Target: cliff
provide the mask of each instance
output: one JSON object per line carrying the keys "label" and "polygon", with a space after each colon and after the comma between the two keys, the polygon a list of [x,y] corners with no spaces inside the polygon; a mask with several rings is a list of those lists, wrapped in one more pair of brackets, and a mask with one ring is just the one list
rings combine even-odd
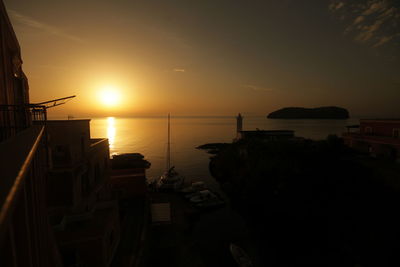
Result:
{"label": "cliff", "polygon": [[269,114],[266,118],[277,119],[345,119],[349,118],[349,112],[345,109],[340,107],[336,107],[332,106],[332,107],[307,108],[295,107],[289,107],[280,109]]}

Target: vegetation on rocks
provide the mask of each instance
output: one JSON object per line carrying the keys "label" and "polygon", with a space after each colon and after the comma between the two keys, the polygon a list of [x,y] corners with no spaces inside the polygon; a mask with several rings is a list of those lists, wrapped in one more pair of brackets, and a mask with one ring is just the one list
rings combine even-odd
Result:
{"label": "vegetation on rocks", "polygon": [[331,266],[354,266],[358,264],[362,266],[386,266],[392,261],[400,263],[398,256],[400,227],[397,212],[400,201],[399,195],[392,187],[385,184],[378,171],[363,163],[356,154],[344,146],[340,138],[331,135],[327,140],[321,141],[302,140],[290,141],[277,141],[243,140],[223,147],[210,160],[210,171],[231,200],[232,205],[245,219],[253,232],[265,264],[273,266],[286,266],[312,264]]}

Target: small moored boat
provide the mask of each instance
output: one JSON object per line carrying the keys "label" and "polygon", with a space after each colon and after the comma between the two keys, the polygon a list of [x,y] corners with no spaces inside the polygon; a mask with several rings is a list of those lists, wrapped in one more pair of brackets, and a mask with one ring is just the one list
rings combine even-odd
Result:
{"label": "small moored boat", "polygon": [[190,202],[196,203],[200,203],[206,201],[214,199],[218,199],[218,196],[214,194],[214,193],[209,190],[203,190],[196,193],[190,198]]}
{"label": "small moored boat", "polygon": [[182,188],[184,181],[184,177],[180,175],[175,170],[173,165],[171,168],[170,149],[170,114],[168,114],[168,133],[167,154],[167,159],[166,170],[163,175],[161,175],[155,184],[158,191],[165,191],[165,190],[169,191],[173,190],[174,191],[178,191]]}
{"label": "small moored boat", "polygon": [[197,182],[192,182],[192,184],[190,186],[183,188],[180,192],[184,194],[188,194],[195,193],[199,191],[207,189],[203,181],[199,181]]}
{"label": "small moored boat", "polygon": [[158,180],[156,184],[157,189],[162,191],[165,190],[169,190],[178,191],[182,188],[184,181],[184,177],[180,176],[174,169],[173,165],[169,170],[164,173]]}

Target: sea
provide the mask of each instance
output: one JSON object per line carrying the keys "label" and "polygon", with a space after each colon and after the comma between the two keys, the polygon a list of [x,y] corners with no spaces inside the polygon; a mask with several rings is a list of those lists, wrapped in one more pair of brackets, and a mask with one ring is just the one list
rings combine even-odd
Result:
{"label": "sea", "polygon": [[[208,169],[210,155],[201,150],[195,148],[201,145],[208,143],[232,142],[236,135],[236,117],[184,117],[171,117],[171,161],[176,170],[185,177],[185,181],[205,181],[210,184],[216,184]],[[166,170],[166,162],[168,123],[167,117],[131,117],[127,118],[117,117],[91,118],[91,138],[109,138],[110,154],[133,153],[141,153],[151,163],[151,167],[147,170],[147,178],[149,182],[161,175]],[[306,120],[268,119],[264,116],[248,116],[243,119],[243,130],[294,130],[296,136],[317,140],[325,139],[328,135],[333,134],[340,136],[346,130],[345,125],[358,124],[359,120],[355,118],[344,120]]]}

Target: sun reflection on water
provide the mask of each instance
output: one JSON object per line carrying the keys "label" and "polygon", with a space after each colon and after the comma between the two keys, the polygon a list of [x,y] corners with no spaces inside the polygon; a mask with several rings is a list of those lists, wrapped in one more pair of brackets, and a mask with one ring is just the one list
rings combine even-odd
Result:
{"label": "sun reflection on water", "polygon": [[114,149],[115,137],[116,134],[115,119],[114,117],[108,117],[107,120],[107,137],[109,141],[110,150]]}

